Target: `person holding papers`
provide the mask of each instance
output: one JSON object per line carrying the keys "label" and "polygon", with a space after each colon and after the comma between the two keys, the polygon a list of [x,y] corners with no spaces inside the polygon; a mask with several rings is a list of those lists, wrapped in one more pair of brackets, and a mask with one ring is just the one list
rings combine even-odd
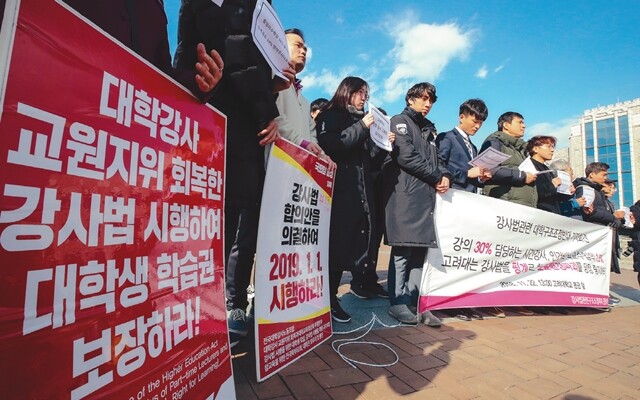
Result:
{"label": "person holding papers", "polygon": [[522,114],[515,112],[506,112],[499,117],[497,125],[498,130],[487,137],[481,148],[481,153],[490,147],[511,156],[508,160],[503,161],[493,173],[492,178],[487,181],[483,190],[483,194],[496,198],[536,208],[537,194],[535,183],[537,177],[535,173],[522,171],[518,168],[525,160],[526,142],[522,139],[526,128]]}
{"label": "person holding papers", "polygon": [[560,207],[559,203],[571,197],[571,196],[560,194],[557,189],[561,183],[561,179],[555,175],[549,167],[544,163],[552,160],[555,149],[556,138],[549,136],[535,136],[528,141],[526,149],[536,170],[539,172],[535,184],[538,196],[537,208],[543,210],[557,214],[560,214]]}
{"label": "person holding papers", "polygon": [[343,310],[337,297],[337,291],[344,269],[352,271],[351,291],[358,294],[358,297],[372,297],[371,288],[365,286],[369,283],[367,278],[375,268],[378,243],[374,243],[375,231],[375,208],[371,175],[371,157],[379,150],[370,140],[370,128],[374,122],[374,117],[364,111],[365,102],[369,100],[369,86],[363,79],[356,77],[347,77],[341,82],[332,98],[321,111],[316,120],[319,144],[337,165],[332,204],[329,243],[329,277],[332,320],[344,323],[351,321],[350,315]]}
{"label": "person holding papers", "polygon": [[264,146],[275,141],[280,136],[276,119],[279,114],[274,94],[289,87],[293,82],[295,71],[291,63],[283,71],[284,79],[273,75],[271,67],[254,42],[252,31],[252,18],[257,2],[216,1],[206,0],[182,0],[179,13],[178,30],[178,44],[174,59],[174,66],[181,68],[193,67],[196,63],[196,47],[202,42],[208,50],[215,49],[224,60],[224,73],[208,102],[227,116],[227,129],[224,214],[225,272],[225,291],[228,329],[232,348],[247,335],[249,326],[246,313],[248,306],[247,288],[250,283],[257,243],[258,225],[265,174]]}
{"label": "person holding papers", "polygon": [[[477,99],[470,99],[461,104],[459,108],[459,124],[450,131],[439,133],[436,139],[436,143],[440,160],[450,172],[452,177],[452,188],[462,190],[473,193],[477,192],[483,181],[491,178],[491,172],[485,168],[472,166],[468,163],[479,154],[476,147],[469,139],[478,132],[488,115],[488,110],[484,101]],[[474,309],[452,309],[442,311],[448,315],[465,321],[484,318]],[[501,313],[496,310],[496,314]]]}
{"label": "person holding papers", "polygon": [[[611,272],[620,273],[618,261],[617,240],[617,229],[623,225],[625,214],[624,210],[616,210],[612,203],[610,203],[603,189],[607,185],[608,177],[608,171],[610,167],[607,163],[599,162],[592,162],[585,167],[585,177],[577,178],[574,182],[577,197],[592,197],[593,212],[589,213],[583,206],[583,218],[585,221],[607,226],[615,230],[613,237],[611,260]],[[613,306],[617,304],[615,299],[610,298],[609,305]]]}
{"label": "person holding papers", "polygon": [[[436,193],[444,193],[449,189],[452,173],[440,164],[437,149],[434,142],[436,134],[435,124],[425,118],[437,99],[435,86],[425,82],[415,85],[408,90],[405,98],[406,106],[402,113],[391,118],[391,130],[395,135],[394,147],[385,160],[383,167],[384,196],[386,200],[385,211],[385,242],[392,247],[389,264],[388,282],[390,305],[389,314],[400,322],[414,325],[418,323],[416,308],[423,265],[428,248],[438,247],[434,221],[434,211],[436,200]],[[421,316],[427,326],[439,326],[441,322],[428,311]]]}
{"label": "person holding papers", "polygon": [[[574,178],[575,180],[573,169],[567,161],[563,159],[558,159],[550,163],[550,168],[556,171],[559,176],[564,172],[571,183],[569,187],[569,192],[573,194],[573,196],[559,202],[560,214],[574,219],[583,220],[581,208],[585,207],[587,200],[583,197],[576,198],[575,193],[576,190],[573,184]],[[586,209],[588,213],[593,212],[593,207],[592,205]]]}
{"label": "person holding papers", "polygon": [[[621,253],[621,250],[619,234],[619,229],[624,227],[624,211],[622,210],[618,210],[623,212],[617,215],[623,215],[620,219],[620,226],[616,228],[612,226],[613,230],[613,245],[612,249],[613,255],[611,266],[611,271],[620,274],[619,261]],[[616,185],[617,180],[606,179],[604,183],[602,190],[605,196],[606,208],[615,214],[616,212],[614,203],[610,200],[614,195],[617,190]],[[611,295],[610,297],[616,305],[620,300]]]}
{"label": "person holding papers", "polygon": [[488,116],[488,110],[484,101],[477,99],[470,99],[461,104],[459,110],[459,124],[452,130],[438,134],[436,142],[440,159],[452,175],[452,188],[476,193],[480,184],[491,177],[491,172],[481,167],[472,167],[469,163],[478,153],[476,146],[471,142],[470,137],[476,134]]}
{"label": "person holding papers", "polygon": [[[489,148],[492,148],[510,156],[499,165],[492,173],[492,178],[487,181],[483,189],[483,194],[496,198],[535,208],[537,204],[537,192],[535,184],[537,177],[535,169],[530,164],[530,171],[520,169],[524,164],[532,162],[527,159],[526,152],[527,143],[523,139],[526,127],[523,116],[519,113],[510,111],[502,114],[499,118],[497,124],[498,130],[487,137],[481,148],[481,153]],[[511,310],[523,315],[533,315],[534,311],[523,307],[510,307]],[[500,308],[490,314],[501,317],[505,315]]]}

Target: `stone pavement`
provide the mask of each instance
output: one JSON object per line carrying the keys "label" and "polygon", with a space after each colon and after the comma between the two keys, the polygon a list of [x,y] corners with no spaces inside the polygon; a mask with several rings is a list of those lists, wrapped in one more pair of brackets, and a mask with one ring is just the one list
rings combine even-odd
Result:
{"label": "stone pavement", "polygon": [[[621,275],[611,274],[612,291],[622,299],[621,304],[610,312],[581,309],[573,309],[569,315],[523,316],[507,313],[507,318],[489,318],[467,322],[447,318],[441,328],[406,326],[373,330],[363,340],[388,344],[400,358],[395,365],[386,368],[363,366],[352,368],[333,351],[330,342],[345,335],[336,335],[292,365],[262,383],[256,383],[253,339],[246,340],[234,349],[233,364],[238,399],[313,399],[470,399],[554,399],[577,400],[602,399],[640,399],[640,296],[636,274],[629,269],[629,259],[625,259]],[[350,312],[356,308],[365,308],[347,328],[353,329],[371,320],[371,310],[387,322],[387,301],[354,299],[352,295],[346,293],[343,297],[344,308]],[[374,364],[392,362],[396,356],[386,348],[369,344],[355,344],[343,348],[343,353],[354,359]],[[387,253],[382,252],[379,265],[386,265]],[[346,278],[340,292],[344,293],[349,289]]]}

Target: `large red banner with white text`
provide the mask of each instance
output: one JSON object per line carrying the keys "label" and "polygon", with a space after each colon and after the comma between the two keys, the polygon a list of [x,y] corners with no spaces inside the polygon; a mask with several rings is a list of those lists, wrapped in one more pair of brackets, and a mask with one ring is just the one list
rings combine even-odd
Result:
{"label": "large red banner with white text", "polygon": [[223,241],[223,218],[225,117],[209,106],[202,105],[158,70],[105,35],[61,3],[51,0],[10,1],[2,29],[2,99],[0,121],[0,288],[0,302],[0,399],[86,398],[129,399],[231,398],[235,397],[224,306]]}

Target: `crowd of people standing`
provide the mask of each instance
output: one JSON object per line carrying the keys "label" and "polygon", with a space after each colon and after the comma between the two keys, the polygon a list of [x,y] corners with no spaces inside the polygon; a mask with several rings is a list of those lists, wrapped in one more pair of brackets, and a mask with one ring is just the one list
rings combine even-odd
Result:
{"label": "crowd of people standing", "polygon": [[[518,112],[504,112],[497,120],[497,130],[488,136],[479,151],[470,139],[488,118],[488,108],[481,99],[469,99],[459,107],[457,127],[440,134],[427,116],[437,100],[436,87],[429,82],[420,82],[406,89],[405,109],[391,117],[391,152],[380,149],[371,141],[370,130],[375,118],[364,109],[369,96],[369,84],[360,77],[345,77],[331,99],[318,99],[310,104],[302,94],[302,85],[297,76],[304,70],[308,58],[304,33],[298,29],[286,30],[290,61],[284,79],[275,76],[253,42],[251,31],[254,2],[195,0],[182,0],[179,16],[178,46],[171,66],[163,4],[158,0],[65,0],[107,32],[191,90],[202,101],[209,102],[227,116],[227,135],[225,223],[225,293],[231,343],[235,346],[247,333],[252,318],[246,289],[250,284],[256,247],[261,197],[265,174],[265,148],[281,136],[326,160],[336,172],[329,242],[329,268],[331,316],[335,322],[348,322],[351,316],[341,306],[337,293],[343,270],[352,271],[351,293],[360,298],[389,297],[389,314],[402,323],[438,326],[441,322],[431,312],[417,314],[417,301],[423,262],[428,250],[438,246],[433,217],[436,195],[452,188],[484,195],[619,229],[625,216],[608,201],[614,182],[607,179],[608,165],[597,162],[587,165],[584,177],[576,179],[569,195],[558,194],[559,179],[553,174],[538,174],[520,171],[517,167],[529,156],[538,172],[550,168],[572,173],[567,161],[557,160],[546,166],[553,158],[556,139],[550,136],[536,136],[525,142],[525,118]],[[490,146],[511,157],[492,171],[470,166],[469,161]],[[382,236],[391,248],[387,290],[378,282],[377,269],[378,251]],[[587,208],[581,191],[587,185],[596,191],[594,204]],[[454,315],[478,318],[476,310],[462,310]],[[632,244],[640,252],[640,236]],[[640,255],[637,251],[636,269],[640,272]],[[640,208],[637,202],[633,213],[639,218]],[[504,311],[495,309],[493,315],[504,316]],[[613,272],[619,272],[616,262],[611,264]],[[617,261],[618,251],[611,258]]]}

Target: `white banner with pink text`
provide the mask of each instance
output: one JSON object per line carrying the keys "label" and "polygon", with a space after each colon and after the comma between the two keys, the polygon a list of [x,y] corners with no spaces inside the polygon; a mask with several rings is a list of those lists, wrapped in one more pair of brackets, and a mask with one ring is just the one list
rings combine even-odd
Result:
{"label": "white banner with pink text", "polygon": [[551,306],[606,307],[608,303],[612,238],[611,228],[577,220],[502,200],[457,190],[449,190],[446,194],[437,196],[435,218],[439,249],[429,249],[424,265],[419,304],[420,311],[441,309],[498,306]]}

